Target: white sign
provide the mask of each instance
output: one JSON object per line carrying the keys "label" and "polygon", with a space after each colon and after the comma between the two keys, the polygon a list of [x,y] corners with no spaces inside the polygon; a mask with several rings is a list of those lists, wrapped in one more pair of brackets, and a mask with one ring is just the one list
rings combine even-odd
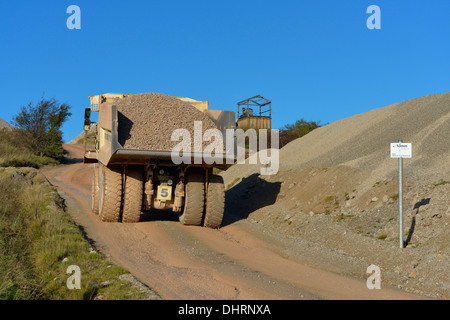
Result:
{"label": "white sign", "polygon": [[391,158],[412,158],[412,144],[410,143],[402,143],[398,142],[396,143],[391,143]]}

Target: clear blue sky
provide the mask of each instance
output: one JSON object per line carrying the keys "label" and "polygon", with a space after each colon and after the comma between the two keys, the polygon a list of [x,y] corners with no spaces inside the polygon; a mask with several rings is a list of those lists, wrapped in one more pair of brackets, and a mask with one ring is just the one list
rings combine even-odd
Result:
{"label": "clear blue sky", "polygon": [[[450,91],[450,0],[444,0],[295,0],[288,1],[210,0],[206,1],[92,0],[30,0],[12,1],[0,0],[0,117],[9,122],[22,106],[31,101],[35,102],[43,95],[71,105],[73,115],[63,129],[66,142],[82,131],[84,108],[89,106],[89,95],[112,92],[127,93],[158,92],[210,101],[210,108],[236,111],[237,102],[259,93],[273,101],[273,127],[277,128],[301,118],[328,123],[376,108],[424,95]],[[81,30],[70,30],[66,27],[67,7],[73,4],[81,8]],[[378,5],[381,10],[381,30],[369,30],[366,25],[368,5]]]}

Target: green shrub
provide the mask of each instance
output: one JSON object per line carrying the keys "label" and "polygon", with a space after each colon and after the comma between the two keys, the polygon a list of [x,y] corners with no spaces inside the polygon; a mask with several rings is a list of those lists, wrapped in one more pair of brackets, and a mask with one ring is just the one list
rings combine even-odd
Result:
{"label": "green shrub", "polygon": [[30,167],[39,168],[45,165],[59,163],[59,161],[50,157],[37,155],[30,151],[24,142],[22,141],[23,137],[18,130],[12,130],[0,129],[0,167]]}
{"label": "green shrub", "polygon": [[386,234],[381,234],[376,237],[376,238],[380,240],[384,240],[388,237],[387,236]]}
{"label": "green shrub", "polygon": [[317,121],[307,121],[303,119],[298,120],[293,124],[288,124],[281,128],[279,132],[279,136],[280,140],[279,144],[280,148],[284,146],[290,142],[305,135],[314,130],[321,127],[320,121],[316,122]]}
{"label": "green shrub", "polygon": [[438,187],[437,186],[445,185],[449,183],[449,181],[442,180],[439,182],[434,184],[434,186]]}
{"label": "green shrub", "polygon": [[20,112],[13,117],[13,123],[17,129],[14,130],[19,138],[22,139],[23,145],[27,147],[29,151],[36,155],[49,157],[60,161],[63,159],[62,136],[61,128],[63,124],[71,115],[70,111],[70,106],[66,104],[60,104],[57,100],[53,99],[48,100],[43,97],[34,106],[32,102],[25,106],[22,106]]}

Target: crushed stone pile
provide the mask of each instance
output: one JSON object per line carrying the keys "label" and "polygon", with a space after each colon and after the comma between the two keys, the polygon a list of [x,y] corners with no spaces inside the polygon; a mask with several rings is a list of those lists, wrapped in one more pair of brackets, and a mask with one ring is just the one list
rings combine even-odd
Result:
{"label": "crushed stone pile", "polygon": [[285,146],[280,153],[280,162],[283,169],[318,167],[328,167],[343,165],[368,170],[381,178],[395,174],[397,161],[390,158],[390,143],[400,140],[412,143],[413,151],[413,158],[403,160],[407,176],[416,179],[441,178],[450,174],[450,109],[450,92],[441,94],[436,94],[405,101],[340,120],[315,130],[301,139],[296,140]]}
{"label": "crushed stone pile", "polygon": [[[396,142],[401,139],[405,142],[412,143],[413,155],[412,159],[404,159],[405,178],[417,181],[434,181],[450,176],[450,97],[450,92],[430,95],[401,102],[343,119],[319,128],[300,138],[293,141],[282,148],[279,155],[280,171],[298,170],[316,167],[327,168],[335,166],[346,166],[366,171],[376,180],[397,176],[397,159],[390,159],[390,143]],[[238,178],[248,176],[253,173],[259,172],[259,165],[234,165],[223,174],[225,180],[230,182]]]}
{"label": "crushed stone pile", "polygon": [[[141,94],[129,96],[114,103],[117,107],[119,124],[118,129],[118,139],[120,144],[126,149],[147,150],[171,151],[180,141],[171,141],[172,132],[176,129],[185,129],[189,131],[193,145],[194,135],[194,121],[202,121],[202,133],[209,129],[217,128],[212,120],[203,113],[190,104],[182,101],[174,97],[159,93],[145,93]],[[203,148],[210,143],[203,142]]]}

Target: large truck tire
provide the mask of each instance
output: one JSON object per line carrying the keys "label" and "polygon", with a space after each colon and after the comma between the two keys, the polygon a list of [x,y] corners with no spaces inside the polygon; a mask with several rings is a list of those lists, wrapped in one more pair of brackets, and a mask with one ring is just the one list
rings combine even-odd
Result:
{"label": "large truck tire", "polygon": [[107,166],[109,167],[102,166],[101,180],[100,187],[100,196],[99,213],[100,219],[104,222],[118,222],[120,217],[121,206],[122,198],[122,172],[120,166]]}
{"label": "large truck tire", "polygon": [[184,208],[182,213],[179,217],[180,222],[185,225],[201,226],[203,218],[205,196],[204,187],[204,179],[203,170],[192,169],[187,172],[185,180],[185,203]]}
{"label": "large truck tire", "polygon": [[97,163],[94,164],[94,165],[92,177],[91,192],[91,208],[93,213],[97,215],[98,215],[99,211],[99,195],[100,191],[99,180],[99,167]]}
{"label": "large truck tire", "polygon": [[124,182],[124,198],[122,218],[122,223],[135,223],[139,221],[141,213],[143,197],[144,188],[143,179],[143,170],[138,168],[128,167],[127,166],[126,170]]}
{"label": "large truck tire", "polygon": [[207,186],[205,207],[205,211],[204,226],[217,229],[221,226],[223,218],[225,206],[225,191],[224,182],[222,177],[218,175],[211,175],[208,182]]}

